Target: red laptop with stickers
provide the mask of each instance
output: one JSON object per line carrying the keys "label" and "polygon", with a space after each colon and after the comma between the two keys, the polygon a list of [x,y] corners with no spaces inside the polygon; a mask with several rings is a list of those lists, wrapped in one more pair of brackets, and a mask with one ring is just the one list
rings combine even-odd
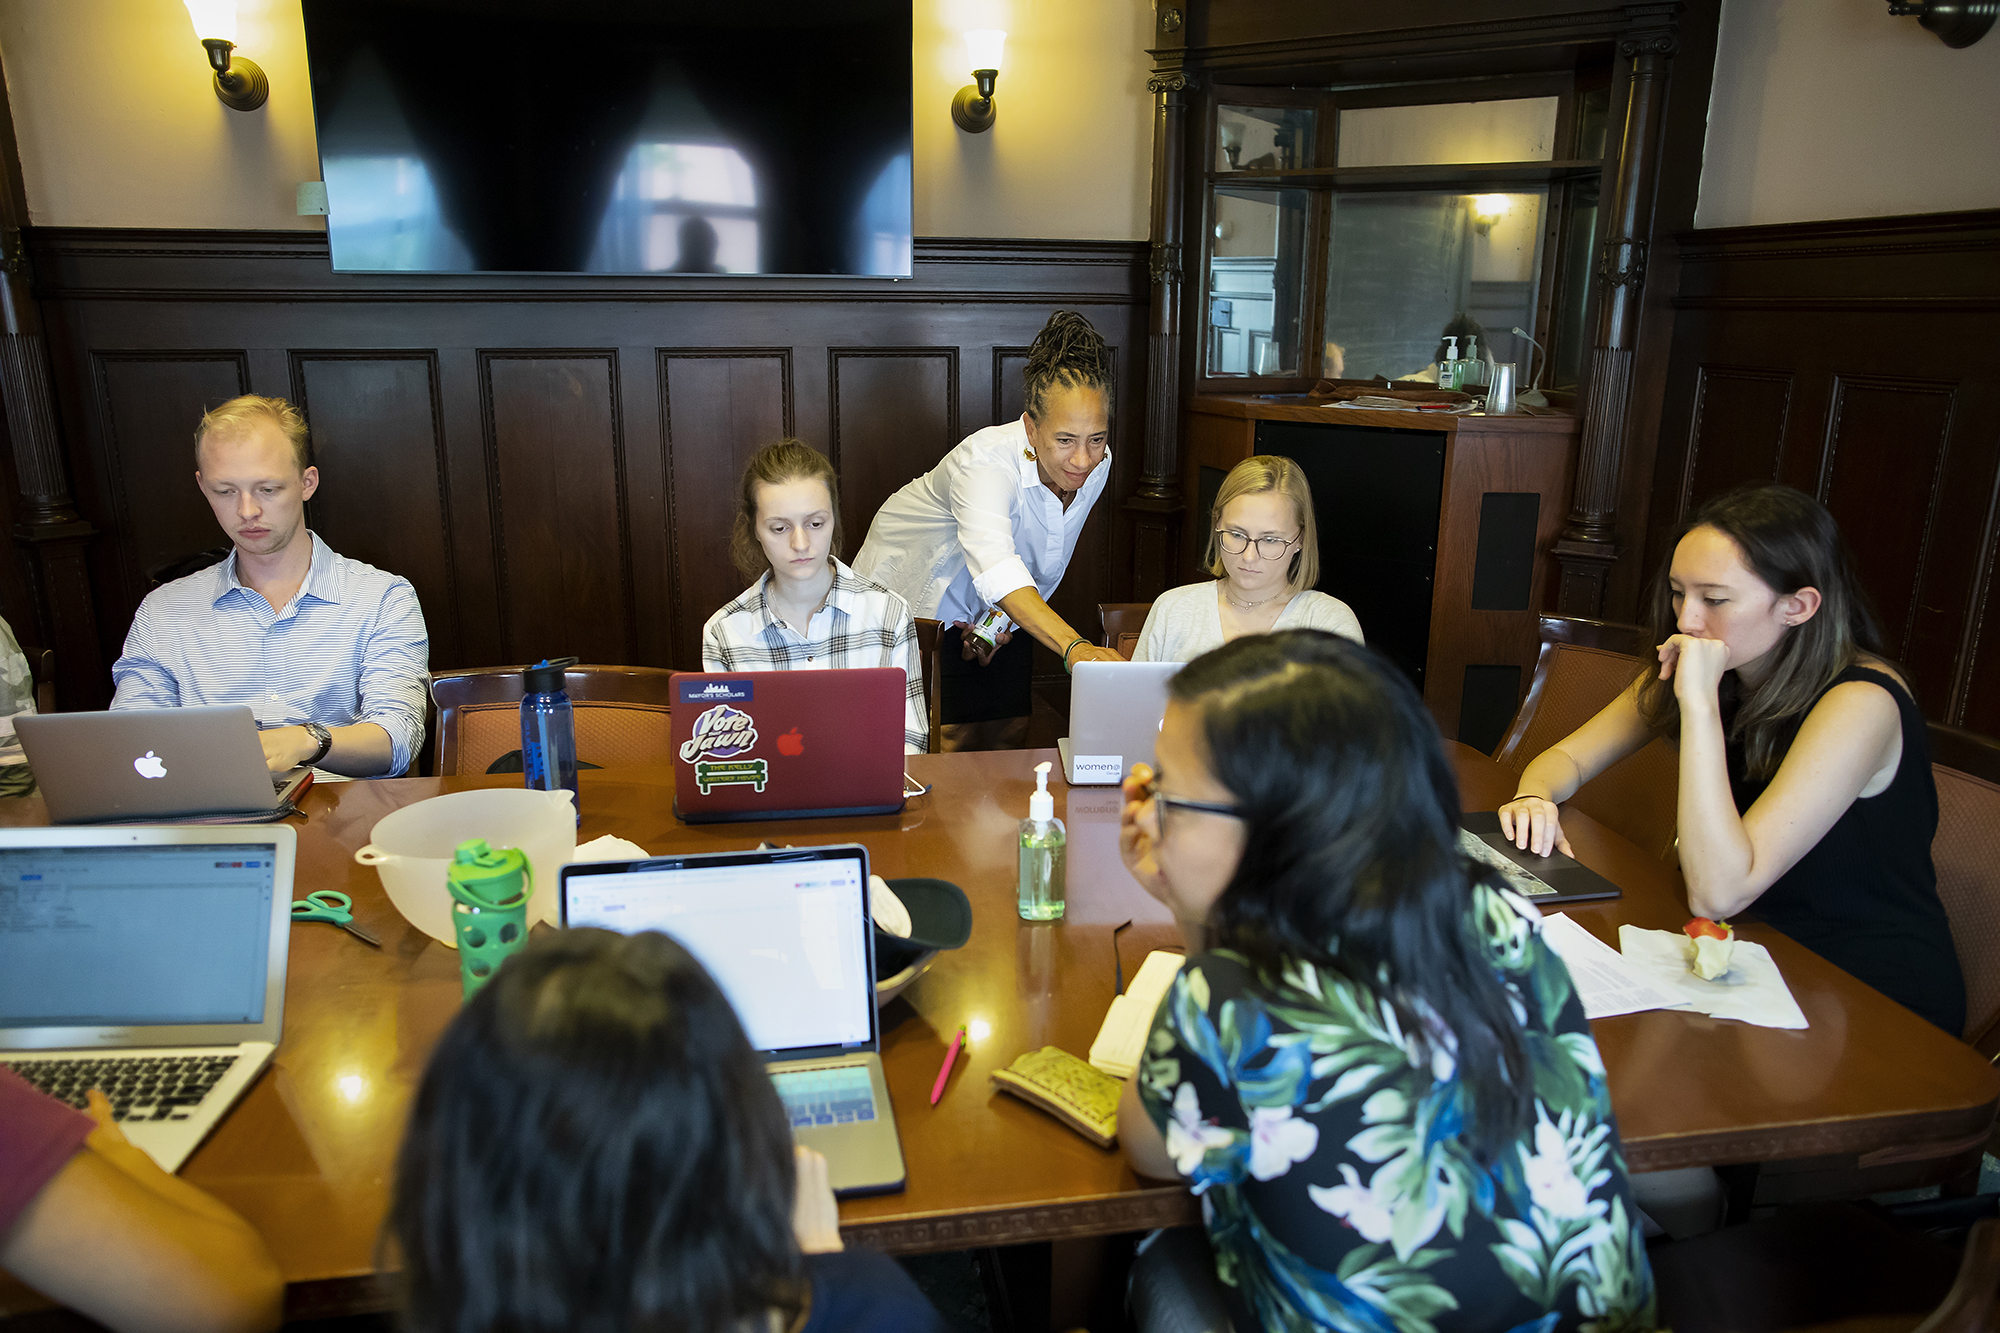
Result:
{"label": "red laptop with stickers", "polygon": [[904,805],[904,732],[906,676],[900,668],[674,674],[672,709],[676,816],[689,823],[894,813]]}

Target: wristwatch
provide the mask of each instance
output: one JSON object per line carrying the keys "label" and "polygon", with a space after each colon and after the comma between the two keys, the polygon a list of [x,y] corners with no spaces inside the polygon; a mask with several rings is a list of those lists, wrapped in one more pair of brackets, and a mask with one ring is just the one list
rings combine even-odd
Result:
{"label": "wristwatch", "polygon": [[301,767],[310,767],[319,763],[331,750],[333,743],[333,738],[329,729],[325,725],[309,721],[302,724],[303,728],[317,741],[317,749],[301,763]]}

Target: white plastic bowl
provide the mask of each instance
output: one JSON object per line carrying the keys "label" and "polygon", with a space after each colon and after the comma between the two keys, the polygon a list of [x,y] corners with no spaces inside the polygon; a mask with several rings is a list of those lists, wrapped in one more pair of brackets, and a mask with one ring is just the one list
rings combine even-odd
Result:
{"label": "white plastic bowl", "polygon": [[559,868],[574,858],[576,846],[575,812],[569,792],[503,788],[452,793],[420,801],[384,816],[372,829],[369,844],[355,852],[355,861],[376,867],[389,899],[409,922],[449,947],[456,947],[446,869],[458,844],[481,837],[493,848],[519,848],[528,858],[533,889],[528,920],[560,925]]}

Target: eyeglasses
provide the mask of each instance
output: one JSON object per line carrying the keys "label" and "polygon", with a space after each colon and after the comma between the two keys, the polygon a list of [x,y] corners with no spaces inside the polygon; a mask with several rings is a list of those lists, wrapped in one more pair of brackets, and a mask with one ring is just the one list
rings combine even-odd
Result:
{"label": "eyeglasses", "polygon": [[[1274,561],[1283,557],[1286,551],[1302,539],[1302,532],[1289,539],[1267,536],[1254,539],[1260,557]],[[1248,534],[1236,529],[1218,528],[1215,535],[1224,553],[1234,555],[1243,554],[1253,540]]]}
{"label": "eyeglasses", "polygon": [[1175,809],[1219,815],[1239,819],[1244,818],[1240,806],[1230,804],[1186,799],[1163,795],[1159,790],[1159,781],[1157,773],[1144,787],[1147,799],[1152,802],[1163,819],[1167,810]]}

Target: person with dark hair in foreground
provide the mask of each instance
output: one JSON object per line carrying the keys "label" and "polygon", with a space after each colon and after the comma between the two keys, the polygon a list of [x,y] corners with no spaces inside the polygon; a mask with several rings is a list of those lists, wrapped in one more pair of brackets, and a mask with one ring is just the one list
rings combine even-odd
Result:
{"label": "person with dark hair in foreground", "polygon": [[780,1099],[726,998],[699,963],[665,934],[573,929],[531,941],[468,1003],[443,1036],[419,1087],[401,1155],[388,1227],[405,1272],[405,1326],[420,1333],[675,1329],[687,1333],[834,1333],[838,1330],[941,1333],[943,1322],[899,1266],[880,1253],[843,1251],[824,1158],[794,1146]]}
{"label": "person with dark hair in foreground", "polygon": [[1133,1275],[1133,1309],[1142,1330],[1370,1329],[1651,1329],[1654,1288],[1599,1056],[1567,971],[1539,936],[1539,914],[1459,851],[1457,786],[1429,713],[1401,673],[1369,650],[1320,630],[1241,637],[1193,661],[1173,678],[1154,770],[1138,765],[1126,785],[1120,851],[1135,878],[1174,913],[1190,955],[1156,1016],[1145,1059],[1123,1092],[1118,1133],[1135,1171],[1159,1178],[1185,1177],[1202,1199],[1206,1234],[1163,1232],[1141,1255]]}
{"label": "person with dark hair in foreground", "polygon": [[258,1234],[239,1215],[197,1188],[162,1170],[122,1134],[102,1093],[90,1092],[88,1115],[74,1110],[0,1067],[0,1268],[42,1293],[121,1333],[257,1333],[278,1327],[282,1316],[283,1280]]}
{"label": "person with dark hair in foreground", "polygon": [[[1031,636],[1062,657],[1066,670],[1082,660],[1124,660],[1114,650],[1096,646],[1049,606],[1089,514],[1109,479],[1108,435],[1112,360],[1103,339],[1080,313],[1057,310],[1032,342],[1023,374],[1026,410],[1018,420],[977,431],[948,452],[935,468],[899,489],[878,511],[853,566],[856,573],[901,595],[915,616],[947,622],[940,651],[942,748],[1016,748],[1025,743],[1032,684]],[[996,607],[1005,619],[989,644],[968,628]]]}
{"label": "person with dark hair in foreground", "polygon": [[1788,486],[1744,486],[1706,503],[1683,528],[1653,590],[1653,627],[1659,659],[1593,719],[1530,762],[1501,818],[1503,828],[1523,849],[1568,851],[1557,808],[1583,784],[1661,734],[1679,747],[1678,852],[1693,915],[1722,920],[1753,908],[1758,917],[1956,1037],[1965,1023],[1965,987],[1930,853],[1939,813],[1925,722],[1899,669],[1884,657],[1877,623],[1835,520],[1816,500]]}

